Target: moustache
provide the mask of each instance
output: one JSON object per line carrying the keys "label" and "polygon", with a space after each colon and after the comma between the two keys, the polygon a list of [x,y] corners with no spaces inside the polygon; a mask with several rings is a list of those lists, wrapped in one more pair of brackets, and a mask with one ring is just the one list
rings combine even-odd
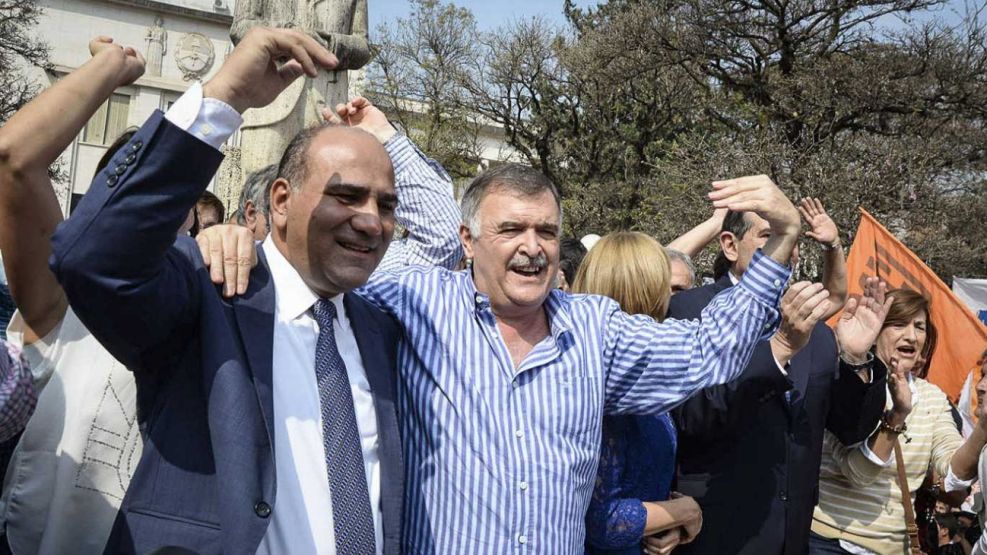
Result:
{"label": "moustache", "polygon": [[511,261],[509,265],[509,269],[526,268],[534,268],[539,271],[547,267],[548,262],[547,258],[543,253],[535,257],[531,257],[524,255],[516,255]]}

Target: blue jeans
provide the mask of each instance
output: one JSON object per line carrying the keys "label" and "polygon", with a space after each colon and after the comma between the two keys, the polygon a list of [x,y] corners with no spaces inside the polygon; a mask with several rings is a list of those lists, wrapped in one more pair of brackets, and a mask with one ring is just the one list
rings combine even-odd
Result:
{"label": "blue jeans", "polygon": [[848,554],[850,553],[840,546],[839,540],[825,538],[814,533],[810,532],[809,543],[809,555]]}

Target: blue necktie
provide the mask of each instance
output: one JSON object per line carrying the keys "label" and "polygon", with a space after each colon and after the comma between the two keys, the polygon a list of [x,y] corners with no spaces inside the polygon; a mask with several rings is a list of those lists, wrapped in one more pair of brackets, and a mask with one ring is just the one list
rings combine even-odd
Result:
{"label": "blue necktie", "polygon": [[336,549],[337,555],[364,554],[375,554],[375,534],[359,431],[357,425],[352,394],[346,368],[338,349],[334,335],[333,320],[336,316],[336,308],[332,301],[320,298],[314,306],[314,314],[320,329],[316,350],[315,369],[320,398],[323,427],[323,437],[331,496]]}

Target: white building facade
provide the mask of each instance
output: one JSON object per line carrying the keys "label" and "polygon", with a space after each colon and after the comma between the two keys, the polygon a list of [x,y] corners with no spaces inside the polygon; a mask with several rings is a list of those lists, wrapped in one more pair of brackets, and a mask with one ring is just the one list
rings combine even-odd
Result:
{"label": "white building facade", "polygon": [[[133,47],[143,53],[149,62],[145,74],[132,85],[118,89],[94,116],[60,158],[60,169],[67,178],[58,191],[64,214],[68,215],[78,200],[87,191],[97,164],[109,146],[128,128],[139,127],[157,109],[165,110],[196,80],[208,80],[218,69],[233,47],[229,37],[229,29],[232,23],[235,0],[39,0],[39,6],[43,11],[35,33],[51,46],[50,57],[53,73],[37,75],[39,80],[48,85],[89,61],[88,42],[98,35],[111,36],[117,44]],[[516,158],[516,153],[503,141],[500,128],[485,124],[478,139],[481,150],[480,166]],[[237,162],[239,134],[234,134],[227,143],[228,160],[219,170],[219,182],[240,181]],[[239,187],[210,186],[231,211],[236,208]],[[351,75],[350,82],[365,85],[363,75]]]}
{"label": "white building facade", "polygon": [[148,57],[148,67],[144,75],[132,85],[118,89],[99,110],[62,156],[60,169],[68,178],[59,194],[64,213],[68,214],[76,201],[87,191],[98,161],[117,137],[130,127],[138,127],[157,109],[165,110],[197,79],[206,80],[214,74],[232,47],[229,37],[233,4],[225,0],[175,0],[171,1],[137,0],[94,1],[86,0],[43,0],[38,3],[43,12],[35,33],[51,46],[50,59],[54,72],[42,77],[49,84],[89,61],[88,42],[99,34],[112,37],[117,44],[134,47]]}

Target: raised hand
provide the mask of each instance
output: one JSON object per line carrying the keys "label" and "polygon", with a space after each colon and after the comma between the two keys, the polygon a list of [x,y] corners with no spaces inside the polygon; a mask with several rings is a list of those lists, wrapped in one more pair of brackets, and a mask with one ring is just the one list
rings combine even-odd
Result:
{"label": "raised hand", "polygon": [[889,420],[891,425],[902,425],[912,409],[912,396],[909,384],[909,376],[912,370],[913,362],[892,357],[887,378],[889,391],[893,402]]}
{"label": "raised hand", "polygon": [[734,212],[745,211],[754,212],[769,223],[772,236],[762,248],[764,253],[779,263],[786,265],[790,262],[792,252],[796,243],[800,228],[799,213],[791,202],[770,178],[766,174],[713,182],[713,191],[708,194],[715,208],[726,208]]}
{"label": "raised hand", "polygon": [[337,104],[334,112],[324,108],[323,116],[326,120],[332,123],[354,127],[362,129],[374,135],[382,144],[387,142],[396,132],[384,113],[364,97],[357,97],[345,104]]}
{"label": "raised hand", "polygon": [[829,292],[825,290],[821,284],[802,281],[792,285],[781,299],[780,309],[782,318],[778,331],[770,340],[773,355],[780,364],[785,365],[802,348],[806,345],[815,326],[830,308]]}
{"label": "raised hand", "polygon": [[223,287],[223,295],[230,298],[235,294],[241,295],[246,292],[251,270],[257,265],[256,248],[251,231],[244,227],[235,225],[219,224],[200,231],[196,238],[205,266],[209,269],[212,282]]}
{"label": "raised hand", "polygon": [[255,27],[249,30],[227,59],[216,75],[204,85],[204,96],[218,99],[228,104],[241,113],[250,108],[265,106],[274,100],[286,87],[303,74],[314,78],[320,70],[332,70],[338,63],[336,57],[312,37],[298,30]]}
{"label": "raised hand", "polygon": [[89,41],[89,50],[92,57],[102,56],[113,59],[115,63],[120,63],[119,75],[116,83],[116,87],[128,85],[137,80],[145,71],[146,62],[142,54],[131,47],[124,47],[114,43],[111,37],[99,36]]}
{"label": "raised hand", "polygon": [[798,209],[802,217],[810,227],[810,231],[806,232],[806,236],[811,238],[823,245],[832,246],[839,241],[839,236],[838,229],[835,223],[825,210],[820,200],[816,198],[806,198],[801,200]]}
{"label": "raised hand", "polygon": [[859,299],[851,297],[847,302],[836,328],[836,335],[844,356],[849,362],[863,362],[866,358],[866,354],[874,343],[881,330],[888,311],[893,301],[893,296],[887,296],[887,284],[877,278],[866,278],[863,295]]}

